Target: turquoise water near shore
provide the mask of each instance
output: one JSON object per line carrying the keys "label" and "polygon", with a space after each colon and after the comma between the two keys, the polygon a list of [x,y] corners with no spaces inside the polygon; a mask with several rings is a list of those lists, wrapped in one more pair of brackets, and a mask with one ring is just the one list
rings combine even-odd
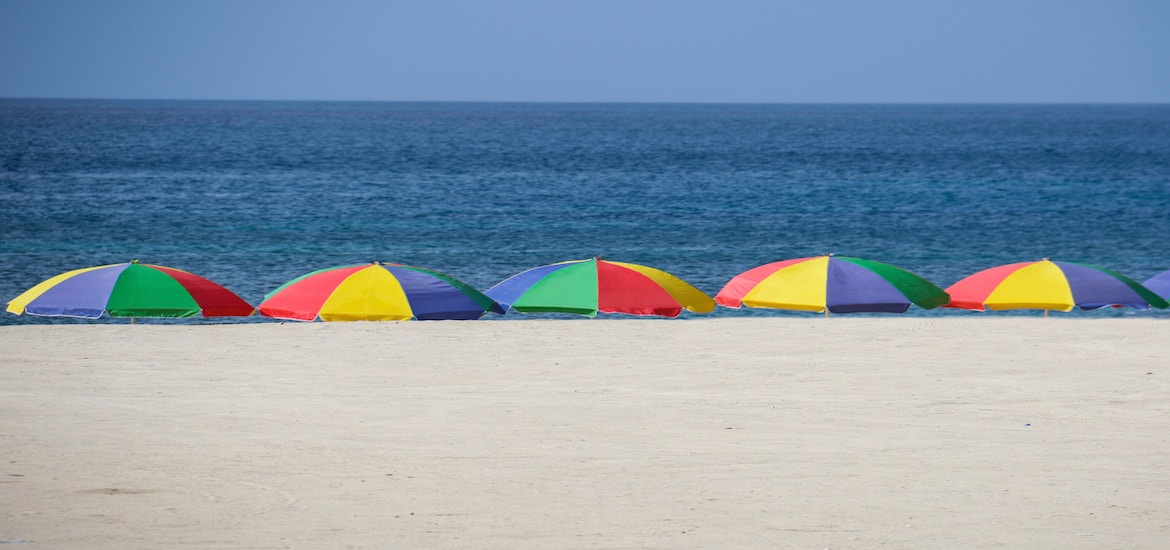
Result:
{"label": "turquoise water near shore", "polygon": [[[532,266],[596,255],[665,269],[713,295],[730,277],[756,265],[787,258],[832,253],[893,263],[944,286],[989,266],[1044,257],[1105,266],[1141,281],[1170,267],[1170,105],[742,105],[223,102],[39,100],[0,99],[0,299],[9,300],[35,283],[66,270],[133,259],[185,269],[222,283],[253,303],[292,277],[323,267],[379,260],[419,265],[449,273],[481,289]],[[0,324],[46,323],[54,320],[3,313]],[[720,309],[716,316],[780,315],[784,313]],[[1167,315],[1163,313],[1112,310],[1075,315]],[[951,315],[967,313],[911,310],[911,315]]]}

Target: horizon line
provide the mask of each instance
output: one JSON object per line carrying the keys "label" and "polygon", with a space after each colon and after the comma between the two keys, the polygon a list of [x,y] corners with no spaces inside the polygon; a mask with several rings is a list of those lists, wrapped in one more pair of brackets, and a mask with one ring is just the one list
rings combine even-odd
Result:
{"label": "horizon line", "polygon": [[524,104],[567,105],[718,105],[731,106],[800,105],[905,106],[917,105],[958,106],[986,105],[1007,106],[1078,105],[1125,106],[1153,106],[1170,105],[1170,100],[1166,101],[935,101],[931,100],[921,101],[647,101],[625,100],[472,100],[368,99],[246,99],[214,98],[102,97],[25,96],[0,96],[0,101],[99,101],[122,102],[200,102],[273,103],[356,103],[441,104],[481,104],[520,105]]}

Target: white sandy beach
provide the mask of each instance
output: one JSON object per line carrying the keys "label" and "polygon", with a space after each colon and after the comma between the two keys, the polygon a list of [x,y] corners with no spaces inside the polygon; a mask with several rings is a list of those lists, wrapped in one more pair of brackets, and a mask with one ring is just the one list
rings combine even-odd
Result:
{"label": "white sandy beach", "polygon": [[1167,548],[1170,541],[1170,322],[1152,320],[972,316],[935,318],[793,318],[194,325],[13,326],[0,328],[0,543],[16,548],[814,548]]}

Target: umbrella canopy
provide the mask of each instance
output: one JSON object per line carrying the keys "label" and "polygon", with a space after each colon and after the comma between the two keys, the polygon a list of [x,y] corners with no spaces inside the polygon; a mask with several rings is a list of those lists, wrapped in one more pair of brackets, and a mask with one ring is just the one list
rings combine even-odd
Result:
{"label": "umbrella canopy", "polygon": [[1164,299],[1170,300],[1170,269],[1156,275],[1145,281],[1142,285],[1153,292],[1157,294]]}
{"label": "umbrella canopy", "polygon": [[107,265],[85,268],[67,272],[48,279],[33,287],[8,303],[7,311],[18,315],[24,313],[45,316],[63,316],[97,319],[105,313],[113,317],[159,317],[168,318],[232,316],[249,316],[256,310],[238,296],[220,285],[190,273],[172,268],[135,262]]}
{"label": "umbrella canopy", "polygon": [[1044,259],[1039,261],[1008,264],[987,269],[964,278],[947,289],[952,298],[948,307],[978,310],[1040,309],[1044,310],[1069,311],[1074,307],[1087,310],[1108,306],[1125,306],[1143,309],[1151,307],[1164,308],[1168,305],[1165,300],[1128,277],[1101,267]]}
{"label": "umbrella canopy", "polygon": [[370,264],[332,267],[309,273],[286,283],[267,295],[258,308],[262,315],[275,318],[310,321],[318,318],[323,321],[440,320],[467,320],[480,318],[488,311],[505,313],[497,303],[469,285],[442,273],[422,268],[390,263],[374,262]]}
{"label": "umbrella canopy", "polygon": [[664,271],[642,265],[593,259],[568,261],[534,268],[510,277],[485,292],[506,308],[523,313],[546,312],[569,313],[594,316],[599,312],[677,317],[683,309],[698,313],[714,311],[715,303],[710,297],[684,281]]}
{"label": "umbrella canopy", "polygon": [[913,304],[929,309],[943,305],[949,300],[947,294],[928,280],[892,265],[862,259],[827,255],[815,257],[792,259],[762,265],[744,272],[731,279],[714,298],[720,305],[737,308],[741,306],[833,313],[879,312],[884,313],[904,313]]}

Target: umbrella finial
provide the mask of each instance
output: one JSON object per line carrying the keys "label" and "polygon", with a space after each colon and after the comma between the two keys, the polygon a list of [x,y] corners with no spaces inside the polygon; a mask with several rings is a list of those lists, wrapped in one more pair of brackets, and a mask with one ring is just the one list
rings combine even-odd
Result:
{"label": "umbrella finial", "polygon": [[132,262],[130,263],[135,264],[139,264],[139,260],[138,259],[134,259],[130,261]]}

